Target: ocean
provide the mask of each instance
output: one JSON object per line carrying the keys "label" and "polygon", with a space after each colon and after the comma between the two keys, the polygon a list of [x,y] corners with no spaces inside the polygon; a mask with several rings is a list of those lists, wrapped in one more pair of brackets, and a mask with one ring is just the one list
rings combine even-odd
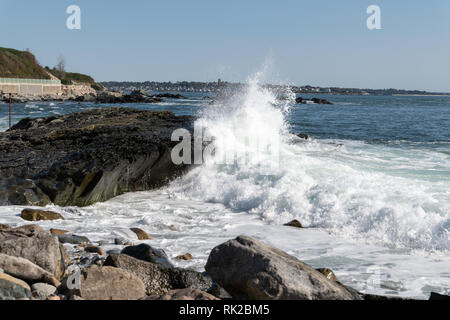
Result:
{"label": "ocean", "polygon": [[[251,81],[244,91],[223,102],[212,104],[199,93],[181,93],[189,99],[168,101],[158,104],[132,104],[120,106],[151,110],[170,110],[179,115],[195,115],[196,123],[211,134],[218,149],[216,154],[181,178],[158,190],[125,194],[105,202],[83,208],[48,206],[63,215],[66,220],[38,222],[45,228],[66,229],[101,244],[105,250],[119,248],[113,244],[113,238],[122,237],[138,242],[130,227],[141,227],[153,237],[148,243],[164,249],[171,258],[188,252],[195,258],[189,261],[173,260],[174,264],[202,271],[211,250],[214,246],[242,234],[252,236],[286,251],[314,267],[326,267],[333,270],[341,282],[364,292],[425,299],[431,291],[450,294],[450,96],[364,96],[304,95],[303,98],[318,97],[332,101],[334,105],[296,104],[291,99],[277,100],[274,93]],[[13,119],[15,123],[22,118],[58,115],[107,105],[70,102],[30,102],[13,106]],[[0,223],[20,225],[25,223],[19,216],[22,206],[0,207]],[[8,125],[8,106],[0,103],[0,130],[6,130]],[[298,229],[282,225],[295,218],[308,228]],[[235,155],[231,163],[214,161],[227,154]],[[295,137],[293,133],[306,133],[312,138],[306,141]],[[257,147],[248,148],[248,139],[257,141]],[[276,152],[268,152],[274,143]]]}

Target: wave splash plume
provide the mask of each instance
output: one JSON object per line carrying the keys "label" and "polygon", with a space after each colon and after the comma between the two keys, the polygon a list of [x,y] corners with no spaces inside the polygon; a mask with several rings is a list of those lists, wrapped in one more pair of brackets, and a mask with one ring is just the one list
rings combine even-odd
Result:
{"label": "wave splash plume", "polygon": [[[438,182],[415,178],[413,166],[409,174],[392,174],[390,170],[399,163],[383,159],[383,154],[393,152],[388,145],[374,151],[372,146],[356,141],[347,140],[337,144],[331,144],[321,140],[302,141],[290,133],[286,119],[295,97],[290,91],[284,92],[285,99],[277,99],[277,94],[262,86],[258,80],[261,75],[249,80],[245,89],[207,107],[201,113],[196,125],[204,127],[210,136],[214,137],[215,155],[168,187],[169,194],[177,198],[224,204],[231,210],[248,212],[272,223],[284,223],[291,219],[298,219],[306,226],[322,228],[339,236],[388,246],[394,248],[418,249],[428,251],[448,251],[450,247],[450,179]],[[403,164],[414,161],[415,155],[412,151],[408,158],[403,158]],[[264,171],[268,163],[270,170]]]}

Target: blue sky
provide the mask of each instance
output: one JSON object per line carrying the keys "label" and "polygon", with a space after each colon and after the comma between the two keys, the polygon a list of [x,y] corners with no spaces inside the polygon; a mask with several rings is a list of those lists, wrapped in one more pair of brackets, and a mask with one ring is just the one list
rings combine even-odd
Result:
{"label": "blue sky", "polygon": [[[267,78],[269,82],[303,85],[307,84],[325,86],[419,89],[450,92],[450,0],[413,1],[349,0],[317,0],[313,1],[289,0],[268,1],[262,0],[219,1],[213,0],[174,1],[133,0],[127,1],[47,0],[35,1],[13,0],[0,0],[0,46],[22,49],[30,48],[42,65],[54,66],[60,53],[66,58],[67,70],[91,74],[96,80],[171,81],[187,80],[214,81],[218,78],[230,81],[243,81],[269,61],[270,66]],[[66,25],[66,7],[76,3],[81,9],[81,30],[67,30]],[[371,3],[381,7],[381,30],[368,30],[366,26],[366,9]]]}

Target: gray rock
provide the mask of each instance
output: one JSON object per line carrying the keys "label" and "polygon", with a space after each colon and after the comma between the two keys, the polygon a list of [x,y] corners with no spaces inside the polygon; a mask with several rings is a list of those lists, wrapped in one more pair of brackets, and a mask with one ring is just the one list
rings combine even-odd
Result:
{"label": "gray rock", "polygon": [[58,239],[50,234],[50,232],[42,230],[39,226],[30,225],[12,229],[0,230],[0,253],[11,256],[24,258],[28,260],[54,275],[59,280],[65,271],[64,254],[64,248],[60,246]]}
{"label": "gray rock", "polygon": [[42,300],[48,299],[47,298],[52,295],[55,295],[57,291],[57,287],[44,283],[36,283],[31,286],[31,288],[33,297],[36,297]]}
{"label": "gray rock", "polygon": [[109,255],[104,264],[104,266],[110,266],[120,268],[134,274],[140,278],[144,284],[148,295],[162,294],[174,289],[193,288],[212,293],[215,293],[217,289],[210,278],[206,277],[200,273],[192,270],[177,268],[165,268],[153,263],[134,258],[125,254],[120,254],[118,255]]}
{"label": "gray rock", "polygon": [[62,293],[67,294],[69,298],[76,296],[86,300],[136,300],[145,296],[146,292],[144,284],[137,276],[122,269],[109,266],[98,267],[97,264],[81,270],[80,284],[80,288],[71,290],[67,289],[67,282],[69,278],[64,278],[61,285],[57,290]]}
{"label": "gray rock", "polygon": [[134,246],[129,246],[124,248],[121,253],[128,255],[141,260],[154,263],[162,267],[167,268],[173,268],[174,266],[170,261],[164,250],[154,248],[149,245],[145,244],[142,244]]}
{"label": "gray rock", "polygon": [[61,235],[57,235],[58,238],[61,243],[78,244],[89,244],[90,242],[90,241],[87,237],[75,235],[73,234],[63,234]]}
{"label": "gray rock", "polygon": [[28,284],[21,280],[13,277],[4,273],[0,273],[0,300],[10,300],[27,299],[31,299],[31,290]]}
{"label": "gray rock", "polygon": [[41,281],[57,286],[59,285],[59,281],[54,277],[54,275],[28,260],[23,258],[11,256],[0,253],[0,267],[8,274],[15,277],[28,282],[36,282]]}
{"label": "gray rock", "polygon": [[165,294],[159,295],[154,295],[147,297],[141,300],[221,300],[216,297],[210,294],[200,290],[191,288],[172,290]]}
{"label": "gray rock", "polygon": [[106,252],[108,255],[119,254],[121,253],[121,250],[119,249],[113,249],[109,250]]}
{"label": "gray rock", "polygon": [[234,299],[277,300],[361,300],[360,296],[348,290],[340,284],[327,278],[319,272],[292,256],[276,248],[270,246],[250,237],[241,236],[216,247],[211,252],[205,267],[207,273],[212,276],[213,280],[225,288]]}

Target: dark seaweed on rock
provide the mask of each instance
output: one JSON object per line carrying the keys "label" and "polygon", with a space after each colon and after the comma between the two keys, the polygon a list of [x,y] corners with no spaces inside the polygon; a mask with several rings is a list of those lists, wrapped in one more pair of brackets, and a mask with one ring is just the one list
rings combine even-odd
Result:
{"label": "dark seaweed on rock", "polygon": [[128,108],[100,108],[62,116],[32,119],[23,119],[10,130],[0,133],[0,205],[45,205],[51,202],[63,206],[75,205],[84,206],[109,199],[125,192],[146,190],[162,186],[171,179],[181,174],[188,168],[184,165],[177,166],[172,163],[170,155],[171,150],[178,142],[171,141],[171,135],[174,130],[180,128],[191,128],[192,117],[175,115],[168,111],[145,111]]}

